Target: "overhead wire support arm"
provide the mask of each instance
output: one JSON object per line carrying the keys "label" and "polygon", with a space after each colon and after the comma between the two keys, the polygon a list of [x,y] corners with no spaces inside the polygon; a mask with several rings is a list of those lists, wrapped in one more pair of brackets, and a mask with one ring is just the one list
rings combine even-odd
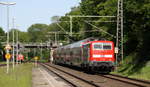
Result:
{"label": "overhead wire support arm", "polygon": [[68,33],[59,23],[55,23],[59,26],[57,27],[60,27],[61,31],[62,29],[64,33],[65,31],[66,35]]}
{"label": "overhead wire support arm", "polygon": [[[66,33],[65,37],[66,37],[70,40],[73,41],[75,40],[70,39],[72,38],[69,38],[73,36],[70,36],[68,32],[66,31],[65,30],[59,23],[55,23],[61,28],[59,29],[64,30],[62,31]],[[67,35],[68,36],[66,36],[66,35]]]}
{"label": "overhead wire support arm", "polygon": [[100,28],[99,28],[96,26],[90,23],[85,21],[86,23],[94,27],[94,28],[101,29],[99,30],[109,35],[114,38],[115,38],[117,37],[107,32]]}
{"label": "overhead wire support arm", "polygon": [[[103,17],[108,18],[114,18],[117,16],[103,16],[89,15],[85,15],[87,16],[81,15],[68,15],[63,17],[69,17],[70,19],[70,21],[63,21],[65,22],[69,22],[70,24],[70,34],[66,37],[68,38],[71,40],[73,40],[69,38],[71,37],[72,37],[73,33],[72,34],[73,25],[72,21],[74,17],[85,18],[90,18],[88,17],[95,18],[101,18],[99,17],[105,18]],[[66,32],[65,29],[57,22],[63,22],[61,21],[57,21],[56,24],[65,32]],[[103,31],[102,29],[100,30],[110,35],[111,37],[116,38],[115,36],[105,31]],[[89,24],[92,26],[93,26],[93,25],[90,24],[92,23],[86,22]],[[109,22],[116,22],[114,21],[106,21]],[[94,26],[96,29],[97,27],[95,25]],[[96,20],[95,22],[97,22]],[[91,22],[91,21],[90,20],[90,22]],[[98,29],[99,29],[99,28],[98,27]]]}

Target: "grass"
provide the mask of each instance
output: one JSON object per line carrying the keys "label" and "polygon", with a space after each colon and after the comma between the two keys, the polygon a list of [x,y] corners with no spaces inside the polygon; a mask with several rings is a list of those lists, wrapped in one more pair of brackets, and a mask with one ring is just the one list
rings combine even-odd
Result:
{"label": "grass", "polygon": [[[2,61],[1,63],[0,61],[0,64],[7,64],[6,61]],[[12,61],[11,61],[8,63],[12,64]]]}
{"label": "grass", "polygon": [[31,87],[32,85],[32,64],[21,64],[17,66],[16,66],[14,70],[13,71],[12,67],[10,67],[9,74],[6,74],[6,67],[0,67],[0,85],[3,87]]}
{"label": "grass", "polygon": [[143,67],[140,71],[141,72],[135,73],[133,74],[128,77],[141,79],[147,80],[150,80],[150,66],[146,65],[148,66]]}
{"label": "grass", "polygon": [[134,74],[130,74],[127,72],[131,72],[129,70],[123,71],[125,72],[121,72],[117,71],[111,73],[116,74],[117,74],[125,76],[132,78],[142,79],[145,80],[149,80],[150,82],[150,72],[149,74],[150,70],[150,66],[145,66],[147,67],[143,67],[139,72],[132,73]]}
{"label": "grass", "polygon": [[150,61],[146,63],[145,64],[144,66],[140,67],[140,63],[138,64],[136,64],[132,61],[136,61],[132,59],[136,56],[133,54],[129,56],[125,59],[123,64],[114,72],[112,72],[112,73],[121,75],[126,76],[133,78],[141,79],[145,80],[149,80],[150,82]]}
{"label": "grass", "polygon": [[4,62],[0,62],[0,64],[6,64],[6,61],[2,61]]}

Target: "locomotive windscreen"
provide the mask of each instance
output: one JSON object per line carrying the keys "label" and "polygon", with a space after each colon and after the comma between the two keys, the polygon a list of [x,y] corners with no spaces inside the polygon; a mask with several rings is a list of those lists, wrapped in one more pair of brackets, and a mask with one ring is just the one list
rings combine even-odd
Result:
{"label": "locomotive windscreen", "polygon": [[94,49],[102,49],[102,43],[94,43]]}
{"label": "locomotive windscreen", "polygon": [[103,49],[106,50],[111,50],[111,46],[112,48],[111,43],[103,43]]}
{"label": "locomotive windscreen", "polygon": [[112,48],[112,44],[110,43],[94,43],[94,47],[92,47],[96,50],[111,50]]}

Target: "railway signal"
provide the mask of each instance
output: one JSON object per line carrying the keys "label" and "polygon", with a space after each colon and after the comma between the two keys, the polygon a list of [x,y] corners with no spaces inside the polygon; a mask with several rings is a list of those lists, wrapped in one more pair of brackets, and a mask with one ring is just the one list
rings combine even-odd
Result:
{"label": "railway signal", "polygon": [[6,50],[5,59],[6,57],[7,63],[6,61],[7,65],[7,69],[6,73],[9,73],[9,63],[11,56],[12,55],[8,52],[12,49],[11,47],[8,43],[7,44],[4,49]]}
{"label": "railway signal", "polygon": [[36,57],[34,57],[34,60],[38,60],[39,59],[36,55]]}
{"label": "railway signal", "polygon": [[39,59],[36,55],[34,58],[35,62],[35,66],[37,66],[37,60]]}

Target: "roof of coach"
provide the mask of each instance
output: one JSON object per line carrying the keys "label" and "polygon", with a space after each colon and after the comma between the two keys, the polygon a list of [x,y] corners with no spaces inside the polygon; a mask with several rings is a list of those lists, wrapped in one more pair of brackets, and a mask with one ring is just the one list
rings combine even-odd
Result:
{"label": "roof of coach", "polygon": [[103,40],[99,40],[97,41],[89,41],[92,43],[102,42],[113,43],[113,41]]}
{"label": "roof of coach", "polygon": [[55,49],[57,50],[70,48],[81,47],[81,46],[89,43],[100,42],[108,42],[112,43],[112,41],[108,41],[102,38],[103,39],[93,38],[95,37],[92,37],[85,39],[74,43],[63,46],[62,46],[58,48]]}
{"label": "roof of coach", "polygon": [[[84,42],[90,41],[94,39],[95,38],[86,38],[88,39],[83,39],[85,40],[78,41],[74,43],[63,46],[61,47],[65,49],[68,48],[81,47]],[[59,46],[59,48],[60,48],[60,47]]]}
{"label": "roof of coach", "polygon": [[113,43],[113,41],[101,40],[96,41],[98,40],[95,41],[83,42],[82,45],[85,45],[93,43],[100,43],[98,42],[105,43]]}
{"label": "roof of coach", "polygon": [[77,47],[81,47],[84,43],[92,41],[97,40],[97,38],[91,37],[86,39],[85,39],[71,44],[71,48]]}

